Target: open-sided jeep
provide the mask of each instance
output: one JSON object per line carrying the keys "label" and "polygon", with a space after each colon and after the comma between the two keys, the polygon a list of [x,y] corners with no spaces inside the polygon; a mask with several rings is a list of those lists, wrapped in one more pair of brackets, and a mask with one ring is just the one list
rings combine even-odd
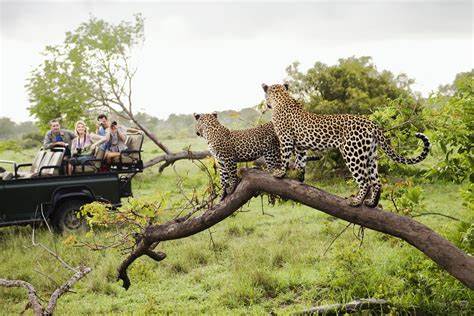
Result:
{"label": "open-sided jeep", "polygon": [[72,231],[85,227],[85,220],[77,216],[77,212],[82,205],[95,201],[102,201],[118,207],[121,203],[121,198],[132,196],[131,180],[133,176],[143,170],[143,163],[141,157],[141,149],[143,142],[143,134],[142,133],[127,134],[127,143],[128,149],[122,152],[110,166],[105,166],[100,156],[86,161],[79,165],[74,167],[71,175],[67,175],[67,161],[64,157],[65,151],[61,148],[54,148],[50,150],[40,150],[35,156],[31,163],[19,163],[12,161],[0,160],[0,164],[7,169],[0,173],[0,227],[5,226],[29,224],[44,221],[50,222],[57,231]]}

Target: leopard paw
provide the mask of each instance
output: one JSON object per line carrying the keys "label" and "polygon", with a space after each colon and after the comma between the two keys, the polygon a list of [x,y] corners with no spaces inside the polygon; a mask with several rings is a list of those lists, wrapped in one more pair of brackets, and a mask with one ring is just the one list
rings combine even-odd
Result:
{"label": "leopard paw", "polygon": [[285,176],[286,172],[286,170],[280,169],[276,170],[274,170],[272,174],[275,177],[279,178],[283,178]]}
{"label": "leopard paw", "polygon": [[351,196],[349,199],[349,205],[355,207],[361,206],[362,202],[359,198]]}
{"label": "leopard paw", "polygon": [[297,176],[297,180],[303,183],[305,179],[305,172],[299,172]]}
{"label": "leopard paw", "polygon": [[375,201],[371,200],[365,200],[364,203],[364,205],[371,208],[375,208],[377,205],[377,203]]}

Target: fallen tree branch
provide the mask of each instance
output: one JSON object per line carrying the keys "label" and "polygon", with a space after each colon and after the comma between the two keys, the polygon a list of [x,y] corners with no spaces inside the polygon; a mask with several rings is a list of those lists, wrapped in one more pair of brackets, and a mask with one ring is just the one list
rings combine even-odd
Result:
{"label": "fallen tree branch", "polygon": [[155,165],[159,163],[162,163],[159,168],[159,172],[161,172],[167,167],[173,164],[177,161],[185,159],[191,160],[195,160],[203,159],[211,155],[209,151],[194,151],[187,150],[179,152],[166,154],[164,154],[156,157],[148,161],[144,165],[144,169]]}
{"label": "fallen tree branch", "polygon": [[298,202],[336,217],[361,226],[399,238],[409,243],[421,251],[451,275],[470,288],[474,290],[474,258],[467,255],[453,244],[426,226],[408,217],[399,215],[376,208],[369,208],[365,206],[357,207],[350,206],[347,200],[311,186],[289,179],[278,179],[265,172],[253,169],[241,169],[242,178],[234,192],[222,201],[199,216],[188,218],[177,218],[163,224],[149,226],[144,230],[140,243],[121,264],[118,270],[118,278],[123,280],[123,285],[126,289],[131,284],[127,275],[127,268],[138,258],[154,243],[187,237],[205,230],[221,221],[235,212],[252,198],[263,192],[279,195],[283,198]]}
{"label": "fallen tree branch", "polygon": [[372,310],[375,312],[385,313],[389,311],[389,304],[386,300],[380,299],[375,299],[371,298],[369,299],[361,299],[350,302],[346,304],[336,304],[326,305],[315,307],[310,309],[296,314],[297,315],[324,315],[328,316],[337,315],[343,315],[347,313],[354,313],[366,310]]}
{"label": "fallen tree branch", "polygon": [[0,279],[0,286],[7,287],[21,287],[25,288],[28,292],[29,307],[33,309],[35,315],[52,315],[53,312],[57,304],[58,299],[64,294],[68,292],[72,286],[90,272],[92,268],[82,266],[75,268],[77,272],[65,283],[54,291],[49,300],[45,309],[40,302],[40,299],[34,286],[27,282],[22,280],[16,280]]}

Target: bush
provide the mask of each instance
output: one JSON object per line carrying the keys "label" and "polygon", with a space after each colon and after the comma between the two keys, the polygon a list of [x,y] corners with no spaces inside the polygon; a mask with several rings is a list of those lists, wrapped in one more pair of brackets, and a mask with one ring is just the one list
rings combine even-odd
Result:
{"label": "bush", "polygon": [[430,97],[430,101],[432,108],[430,115],[433,119],[432,124],[432,128],[434,131],[434,140],[443,157],[428,174],[433,180],[445,180],[459,183],[468,178],[472,182],[474,182],[474,157],[473,153],[474,135],[473,131],[474,127],[474,123],[472,119],[474,116],[474,71],[458,74],[452,85],[447,92],[442,89],[436,94]]}

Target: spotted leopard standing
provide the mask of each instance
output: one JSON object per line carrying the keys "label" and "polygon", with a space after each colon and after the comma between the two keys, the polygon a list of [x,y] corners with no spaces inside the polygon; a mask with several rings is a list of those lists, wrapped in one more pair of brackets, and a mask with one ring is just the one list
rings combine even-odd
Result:
{"label": "spotted leopard standing", "polygon": [[425,159],[429,152],[430,144],[428,138],[421,133],[417,133],[416,137],[421,139],[424,144],[423,152],[415,158],[406,158],[396,153],[391,146],[389,140],[385,137],[381,128],[365,117],[353,115],[318,115],[304,110],[299,102],[290,96],[287,84],[283,85],[278,84],[269,86],[264,84],[262,86],[265,93],[267,107],[273,109],[272,116],[275,131],[280,141],[281,149],[282,168],[274,172],[275,177],[282,177],[286,174],[291,154],[296,152],[296,168],[304,174],[306,162],[306,154],[308,150],[320,151],[336,147],[341,153],[347,165],[359,187],[359,193],[351,199],[350,204],[357,207],[363,203],[370,207],[375,207],[379,202],[381,190],[381,183],[378,175],[376,153],[376,146],[380,145],[384,152],[394,161],[405,164],[415,164]]}
{"label": "spotted leopard standing", "polygon": [[218,121],[216,112],[211,114],[194,114],[196,121],[196,133],[207,140],[208,146],[211,153],[219,163],[220,171],[221,184],[223,188],[223,198],[228,194],[232,193],[237,183],[237,163],[253,161],[261,157],[263,157],[267,166],[270,170],[276,170],[280,169],[280,155],[279,142],[274,130],[271,122],[250,129],[240,130],[230,130],[224,126]]}

